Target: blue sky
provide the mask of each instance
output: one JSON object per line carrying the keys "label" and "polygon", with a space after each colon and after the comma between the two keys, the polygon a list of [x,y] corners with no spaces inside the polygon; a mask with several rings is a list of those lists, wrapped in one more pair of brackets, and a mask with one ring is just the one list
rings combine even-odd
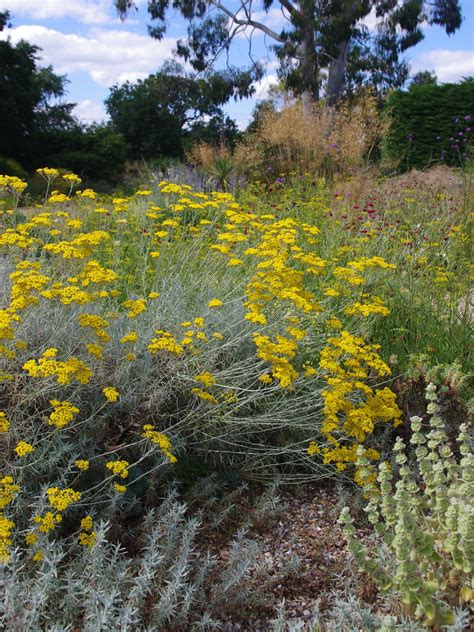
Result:
{"label": "blue sky", "polygon": [[[185,36],[186,28],[178,13],[169,15],[167,36],[161,41],[154,40],[147,35],[146,0],[138,0],[139,10],[123,23],[118,19],[113,6],[113,0],[0,0],[0,9],[9,9],[13,17],[13,28],[0,34],[15,41],[23,38],[42,47],[42,64],[52,64],[56,72],[67,75],[70,82],[68,86],[68,100],[77,103],[76,114],[86,122],[101,121],[105,115],[103,100],[113,84],[145,77],[156,70],[166,59],[171,57],[177,38]],[[464,21],[460,30],[449,38],[441,27],[433,26],[426,28],[424,41],[406,54],[414,70],[434,70],[441,82],[451,82],[474,74],[474,0],[462,0]],[[254,58],[267,61],[267,75],[259,84],[254,98],[229,104],[226,108],[229,114],[236,119],[241,127],[245,126],[256,101],[265,97],[268,87],[275,79],[275,63],[266,46],[264,36],[256,32],[252,39],[252,53]],[[231,49],[230,62],[236,65],[246,65],[248,61],[249,40],[248,33],[238,35]],[[284,23],[284,17],[278,9],[272,8],[267,16],[262,10],[258,16],[266,24],[278,31]],[[366,26],[372,27],[370,15]],[[258,8],[258,1],[253,4]]]}

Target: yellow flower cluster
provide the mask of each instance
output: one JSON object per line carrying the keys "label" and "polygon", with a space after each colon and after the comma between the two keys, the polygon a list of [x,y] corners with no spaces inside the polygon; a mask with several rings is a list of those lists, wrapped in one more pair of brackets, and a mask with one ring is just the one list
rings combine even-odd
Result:
{"label": "yellow flower cluster", "polygon": [[19,486],[14,484],[12,476],[5,476],[0,481],[0,563],[7,563],[11,557],[9,550],[9,546],[12,544],[11,535],[14,525],[12,521],[5,517],[3,511],[13,500],[16,495],[19,491]]}
{"label": "yellow flower cluster", "polygon": [[48,423],[61,429],[68,425],[81,410],[68,401],[50,400],[50,404],[55,410],[50,414]]}
{"label": "yellow flower cluster", "polygon": [[270,364],[273,377],[279,380],[281,387],[285,388],[290,386],[294,380],[298,377],[298,373],[291,363],[290,360],[296,356],[298,346],[296,341],[280,335],[276,335],[276,342],[272,342],[269,337],[258,333],[254,333],[253,337],[257,350],[257,356]]}
{"label": "yellow flower cluster", "polygon": [[161,330],[156,330],[155,333],[159,336],[152,339],[148,345],[148,349],[150,353],[154,354],[161,350],[165,350],[171,353],[178,355],[182,354],[184,351],[183,341],[180,345],[171,333]]}
{"label": "yellow flower cluster", "polygon": [[52,192],[48,199],[48,202],[52,204],[56,203],[61,204],[71,200],[70,199],[66,194],[56,191],[52,191]]}
{"label": "yellow flower cluster", "polygon": [[106,387],[102,389],[102,391],[107,400],[112,403],[117,401],[119,399],[120,395],[119,391],[116,388],[112,387]]}
{"label": "yellow flower cluster", "polygon": [[0,340],[10,340],[14,338],[14,332],[13,325],[15,320],[11,312],[2,309],[0,312]]}
{"label": "yellow flower cluster", "polygon": [[196,387],[192,388],[192,393],[193,393],[203,401],[206,401],[211,403],[215,405],[216,404],[218,403],[217,399],[212,394],[207,392],[200,388]]}
{"label": "yellow flower cluster", "polygon": [[110,239],[110,235],[105,231],[99,230],[80,234],[70,241],[62,241],[52,244],[46,244],[43,246],[44,250],[52,254],[61,256],[65,259],[83,259],[92,255],[94,248]]}
{"label": "yellow flower cluster", "polygon": [[65,510],[72,504],[78,501],[81,497],[81,493],[70,488],[61,489],[57,487],[52,487],[47,490],[47,494],[49,501],[50,506],[57,511],[61,512]]}
{"label": "yellow flower cluster", "polygon": [[11,476],[4,476],[0,481],[0,511],[2,511],[11,503],[15,496],[19,491],[18,485],[15,485]]}
{"label": "yellow flower cluster", "polygon": [[345,308],[345,314],[350,315],[359,315],[366,317],[373,315],[387,316],[390,312],[390,311],[384,303],[383,300],[376,296],[369,297],[370,295],[363,294],[363,297],[367,302],[362,303],[358,301],[355,302],[351,305]]}
{"label": "yellow flower cluster", "polygon": [[35,449],[30,443],[23,441],[19,441],[17,445],[14,450],[18,457],[23,457],[33,452]]}
{"label": "yellow flower cluster", "polygon": [[70,384],[71,380],[73,379],[82,384],[87,384],[92,376],[92,370],[86,366],[84,362],[73,356],[65,361],[59,361],[55,359],[58,352],[57,348],[50,348],[45,351],[39,360],[29,360],[23,365],[23,369],[32,377],[39,378],[45,378],[51,376],[55,377],[58,384]]}
{"label": "yellow flower cluster", "polygon": [[146,310],[147,306],[147,301],[144,299],[129,299],[123,303],[124,307],[128,310],[127,314],[129,318],[136,318],[140,314]]}
{"label": "yellow flower cluster", "polygon": [[27,182],[26,182],[15,176],[0,175],[0,189],[3,189],[11,191],[17,194],[21,194],[28,186]]}
{"label": "yellow flower cluster", "polygon": [[84,266],[78,277],[83,287],[86,287],[92,283],[97,284],[111,283],[116,280],[118,277],[117,273],[110,269],[105,268],[98,262],[94,260],[89,260]]}
{"label": "yellow flower cluster", "polygon": [[223,303],[220,299],[214,298],[215,299],[211,299],[208,304],[208,307],[213,308],[219,307],[223,305]]}
{"label": "yellow flower cluster", "polygon": [[129,343],[133,343],[137,342],[138,338],[138,335],[136,331],[132,331],[120,338],[120,343],[123,344]]}
{"label": "yellow flower cluster", "polygon": [[62,522],[62,515],[59,513],[55,513],[48,511],[42,516],[35,516],[34,521],[38,526],[38,530],[42,533],[46,534],[50,531],[55,529],[57,525]]}
{"label": "yellow flower cluster", "polygon": [[[82,493],[69,488],[61,489],[57,487],[48,488],[46,492],[48,498],[49,504],[54,511],[47,511],[43,516],[34,516],[34,522],[38,527],[38,531],[43,534],[47,534],[58,526],[62,521],[62,514],[71,504],[80,501]],[[26,537],[27,544],[32,545],[38,541],[38,536],[33,532],[29,532]],[[36,561],[41,561],[43,558],[42,551],[38,550],[33,558]]]}
{"label": "yellow flower cluster", "polygon": [[[274,338],[255,332],[254,339],[257,349],[257,356],[270,364],[273,377],[285,388],[290,386],[298,377],[298,370],[291,360],[297,356],[298,344],[307,333],[297,325],[302,314],[306,318],[323,310],[312,293],[306,288],[305,275],[320,275],[325,269],[327,262],[311,252],[319,232],[318,228],[291,218],[279,220],[272,214],[262,215],[231,210],[225,213],[229,223],[225,224],[226,231],[217,235],[219,243],[211,245],[211,249],[225,255],[229,266],[241,261],[241,256],[247,257],[249,266],[253,266],[255,271],[246,288],[246,319],[255,324],[265,326],[269,321],[265,310],[274,310],[279,305],[286,313],[286,317],[294,326],[284,330],[290,337],[278,333]],[[244,249],[243,253],[236,257],[236,247],[251,240],[256,243]],[[271,383],[272,376],[262,377],[262,381]]]}
{"label": "yellow flower cluster", "polygon": [[78,459],[80,460],[76,460],[75,463],[76,467],[81,471],[86,471],[89,469],[90,465],[89,460],[83,459]]}
{"label": "yellow flower cluster", "polygon": [[14,526],[13,522],[0,513],[0,562],[5,563],[9,562],[11,558],[9,548],[12,544],[11,534]]}
{"label": "yellow flower cluster", "polygon": [[10,427],[10,423],[7,418],[6,414],[4,412],[0,412],[0,433],[7,433]]}
{"label": "yellow flower cluster", "polygon": [[63,174],[62,178],[68,182],[74,185],[79,185],[82,181],[80,177],[73,173],[69,173],[67,174]]}
{"label": "yellow flower cluster", "polygon": [[208,388],[214,385],[216,381],[214,376],[212,373],[208,372],[204,372],[194,377],[194,379],[199,382],[203,384],[204,386]]}
{"label": "yellow flower cluster", "polygon": [[59,171],[54,168],[44,167],[36,170],[39,174],[47,180],[49,181],[53,180],[59,176]]}
{"label": "yellow flower cluster", "polygon": [[148,439],[155,444],[158,445],[163,454],[168,460],[171,463],[176,463],[177,459],[171,452],[172,446],[170,441],[168,437],[162,433],[155,430],[153,425],[149,424],[145,424],[143,427],[143,437]]}
{"label": "yellow flower cluster", "polygon": [[10,309],[14,312],[25,309],[30,306],[38,304],[40,299],[37,294],[46,286],[50,279],[45,275],[40,272],[40,263],[25,261],[18,263],[14,272],[9,275],[12,282]]}
{"label": "yellow flower cluster", "polygon": [[92,516],[88,515],[82,519],[80,524],[81,532],[79,535],[79,543],[84,546],[88,548],[92,548],[96,541],[97,536],[95,531],[93,531],[93,521]]}
{"label": "yellow flower cluster", "polygon": [[[325,418],[321,430],[332,447],[325,447],[321,451],[325,463],[334,462],[338,470],[344,470],[348,464],[356,462],[358,448],[373,431],[376,423],[393,421],[396,426],[402,414],[396,403],[396,395],[388,388],[373,390],[366,382],[369,377],[389,375],[391,371],[387,364],[380,358],[377,345],[369,345],[361,338],[343,330],[338,337],[329,337],[320,357],[320,366],[328,386],[323,392]],[[369,449],[366,452],[367,457],[375,460],[379,458],[378,451]],[[310,446],[309,453],[315,453],[315,448]]]}
{"label": "yellow flower cluster", "polygon": [[129,473],[127,468],[131,464],[124,460],[120,460],[116,461],[111,461],[107,462],[106,466],[113,474],[118,476],[124,479],[128,477]]}

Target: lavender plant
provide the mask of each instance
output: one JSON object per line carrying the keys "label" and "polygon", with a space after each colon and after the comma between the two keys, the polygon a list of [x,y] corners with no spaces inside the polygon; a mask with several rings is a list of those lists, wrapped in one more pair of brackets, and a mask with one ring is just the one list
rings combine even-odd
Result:
{"label": "lavender plant", "polygon": [[216,495],[215,481],[210,481],[201,489],[201,496],[211,494],[206,500],[206,513],[193,509],[177,495],[175,488],[171,486],[159,507],[147,513],[134,536],[135,553],[114,542],[112,525],[103,521],[96,523],[95,540],[91,547],[81,547],[71,539],[56,539],[45,549],[43,559],[38,562],[26,561],[19,551],[12,551],[12,561],[1,569],[0,627],[14,632],[26,630],[84,631],[111,630],[123,631],[184,629],[201,630],[222,629],[224,618],[241,617],[247,607],[265,597],[257,595],[250,580],[258,545],[247,538],[245,530],[238,530],[231,539],[226,562],[218,564],[217,558],[208,553],[202,541],[203,528],[213,528],[209,521],[228,527],[225,502],[223,507],[224,515],[219,521],[220,504]]}

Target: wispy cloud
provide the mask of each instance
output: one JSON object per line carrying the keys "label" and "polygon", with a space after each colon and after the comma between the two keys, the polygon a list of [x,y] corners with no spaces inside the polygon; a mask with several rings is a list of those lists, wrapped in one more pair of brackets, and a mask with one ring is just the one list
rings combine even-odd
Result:
{"label": "wispy cloud", "polygon": [[440,82],[454,82],[466,77],[474,76],[474,53],[469,50],[456,50],[436,49],[431,51],[423,53],[414,58],[412,62],[412,70],[415,72],[426,70],[435,71]]}
{"label": "wispy cloud", "polygon": [[86,123],[102,123],[107,117],[105,106],[101,103],[97,103],[86,99],[78,102],[75,107],[73,113],[82,121]]}
{"label": "wispy cloud", "polygon": [[31,18],[35,20],[43,20],[63,18],[71,18],[79,21],[85,24],[103,24],[110,23],[111,19],[118,17],[114,8],[113,0],[0,0],[0,8],[9,10],[14,16]]}
{"label": "wispy cloud", "polygon": [[276,74],[267,74],[259,81],[255,85],[255,91],[254,98],[257,100],[262,100],[268,97],[269,92],[271,87],[278,83],[278,78]]}

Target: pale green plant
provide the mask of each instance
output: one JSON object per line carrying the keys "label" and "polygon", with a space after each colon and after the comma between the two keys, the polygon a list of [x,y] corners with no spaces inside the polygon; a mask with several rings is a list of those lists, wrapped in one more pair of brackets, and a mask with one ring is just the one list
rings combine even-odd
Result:
{"label": "pale green plant", "polygon": [[363,448],[359,450],[359,465],[365,474],[364,490],[368,501],[365,509],[370,523],[388,551],[388,561],[382,559],[380,550],[373,555],[354,537],[355,529],[348,507],[344,508],[339,519],[350,550],[362,572],[367,573],[382,592],[400,597],[404,611],[412,615],[424,625],[436,629],[455,621],[455,607],[472,605],[474,593],[473,567],[474,563],[474,456],[470,447],[468,429],[465,424],[461,424],[458,436],[460,459],[456,458],[450,447],[437,401],[436,386],[430,383],[426,390],[430,430],[426,436],[422,429],[422,418],[411,417],[412,436],[410,441],[415,447],[416,465],[410,466],[405,444],[401,438],[397,439],[394,449],[396,462],[399,467],[399,478],[393,486],[394,476],[387,462],[379,466],[378,487],[374,483]]}

